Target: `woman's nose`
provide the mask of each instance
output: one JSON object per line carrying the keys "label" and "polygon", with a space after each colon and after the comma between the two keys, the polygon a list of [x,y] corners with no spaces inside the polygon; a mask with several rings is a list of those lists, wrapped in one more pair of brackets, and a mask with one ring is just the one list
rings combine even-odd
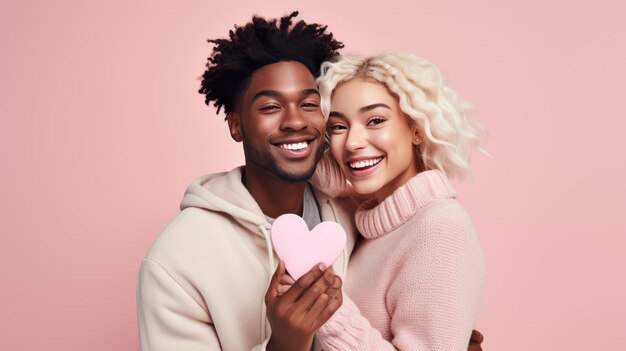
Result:
{"label": "woman's nose", "polygon": [[350,151],[356,151],[363,148],[367,146],[367,136],[365,131],[361,128],[351,128],[348,132],[348,136],[346,140],[346,149]]}

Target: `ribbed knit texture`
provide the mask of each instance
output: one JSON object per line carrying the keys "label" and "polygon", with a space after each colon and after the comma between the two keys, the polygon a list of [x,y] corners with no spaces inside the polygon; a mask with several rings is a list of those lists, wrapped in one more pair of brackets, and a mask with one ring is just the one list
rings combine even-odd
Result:
{"label": "ribbed knit texture", "polygon": [[356,224],[365,239],[355,250],[350,261],[345,288],[343,305],[319,331],[318,336],[325,350],[467,350],[469,339],[481,305],[484,280],[484,262],[482,252],[471,220],[466,212],[454,198],[455,192],[443,173],[436,171],[425,171],[414,177],[378,205],[375,200],[362,204],[357,211]]}
{"label": "ribbed knit texture", "polygon": [[382,203],[378,204],[375,198],[362,204],[356,212],[356,221],[357,227],[362,235],[368,239],[375,239],[399,227],[416,214],[419,209],[426,206],[438,198],[453,198],[457,195],[443,173],[431,170],[423,172],[419,175],[411,179],[401,187],[395,190],[393,195],[386,198]]}

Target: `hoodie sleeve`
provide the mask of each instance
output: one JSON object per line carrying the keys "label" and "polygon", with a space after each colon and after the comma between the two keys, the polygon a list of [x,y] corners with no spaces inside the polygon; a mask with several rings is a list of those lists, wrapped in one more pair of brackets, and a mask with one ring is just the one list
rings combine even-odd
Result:
{"label": "hoodie sleeve", "polygon": [[201,349],[214,350],[221,350],[217,335],[208,314],[166,271],[159,263],[148,258],[144,258],[139,275],[137,291],[137,303],[141,351],[178,350],[197,350]]}
{"label": "hoodie sleeve", "polygon": [[[208,312],[193,299],[171,275],[157,262],[148,258],[144,258],[139,274],[137,290],[137,299],[140,345],[141,351],[175,350],[179,351],[194,350],[222,350],[217,333]],[[267,340],[262,344],[258,345],[251,350],[255,351],[261,351],[266,349]]]}

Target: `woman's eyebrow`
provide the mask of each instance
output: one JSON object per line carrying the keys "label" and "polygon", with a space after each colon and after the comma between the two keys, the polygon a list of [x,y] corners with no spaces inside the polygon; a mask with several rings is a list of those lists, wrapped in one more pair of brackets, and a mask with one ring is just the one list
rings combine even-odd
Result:
{"label": "woman's eyebrow", "polygon": [[343,113],[336,111],[332,111],[329,113],[329,117],[332,117],[345,118],[345,115]]}
{"label": "woman's eyebrow", "polygon": [[[359,109],[359,113],[363,113],[368,111],[379,107],[386,108],[390,110],[392,109],[387,105],[383,103],[376,103],[374,104],[368,105],[363,107]],[[334,117],[345,118],[345,116],[343,113],[336,111],[332,111],[329,113],[329,117]]]}
{"label": "woman's eyebrow", "polygon": [[392,109],[387,105],[383,103],[376,103],[374,104],[368,105],[363,107],[359,109],[359,113],[367,112],[367,111],[380,107],[386,108],[390,110]]}

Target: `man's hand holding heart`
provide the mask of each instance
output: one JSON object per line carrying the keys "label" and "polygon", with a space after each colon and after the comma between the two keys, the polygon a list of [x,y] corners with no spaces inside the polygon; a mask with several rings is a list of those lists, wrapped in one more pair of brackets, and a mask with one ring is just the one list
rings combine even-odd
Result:
{"label": "man's hand holding heart", "polygon": [[[289,214],[276,219],[272,227],[272,240],[275,249],[281,260],[272,278],[265,298],[268,319],[272,329],[272,335],[266,349],[271,351],[290,350],[310,350],[314,335],[319,328],[335,313],[342,303],[342,279],[334,273],[330,266],[345,247],[345,233],[339,225],[331,222],[323,222],[310,231],[303,220],[298,216]],[[291,276],[286,274],[288,269]]]}
{"label": "man's hand holding heart", "polygon": [[[271,351],[290,350],[301,350],[306,351],[310,350],[314,335],[319,328],[335,313],[342,303],[342,296],[341,292],[342,282],[340,277],[334,274],[333,268],[326,268],[326,263],[321,263],[315,266],[308,272],[295,281],[286,274],[284,262],[280,261],[277,269],[271,280],[265,299],[267,307],[267,314],[272,330],[272,335],[266,349]],[[292,284],[281,284],[281,278],[283,282]]]}

